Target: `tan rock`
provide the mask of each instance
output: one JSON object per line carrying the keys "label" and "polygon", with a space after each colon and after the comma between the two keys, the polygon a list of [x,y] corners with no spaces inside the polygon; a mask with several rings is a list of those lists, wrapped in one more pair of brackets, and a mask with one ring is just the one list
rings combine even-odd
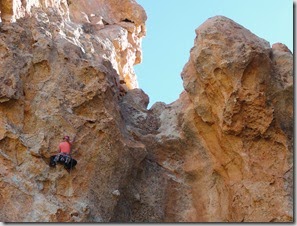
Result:
{"label": "tan rock", "polygon": [[[6,14],[8,19],[1,26],[2,31],[0,36],[1,59],[0,76],[1,80],[0,129],[1,138],[0,142],[1,202],[0,220],[8,222],[55,222],[60,221],[83,222],[110,221],[117,200],[113,198],[112,192],[121,188],[133,167],[141,162],[146,154],[145,146],[121,133],[124,124],[121,122],[118,102],[120,98],[119,81],[129,77],[129,87],[136,87],[133,66],[139,56],[141,35],[137,26],[143,26],[144,21],[135,18],[136,24],[121,26],[116,24],[103,27],[107,31],[95,30],[86,34],[79,22],[70,21],[61,11],[69,11],[65,1],[53,2],[44,1],[37,3],[22,1],[28,11],[28,16],[23,17],[16,12]],[[68,174],[61,165],[53,169],[48,166],[50,156],[55,154],[59,143],[65,133],[76,138],[73,156],[78,159],[78,166]],[[121,59],[126,51],[129,57],[128,61]],[[145,13],[142,8],[136,6],[135,10],[142,10],[141,14]],[[135,5],[134,2],[126,1],[127,9],[129,4]],[[90,14],[92,24],[96,19]],[[118,11],[112,8],[114,14]],[[30,4],[37,6],[30,8]],[[103,9],[105,3],[101,2]]]}
{"label": "tan rock", "polygon": [[[194,174],[198,179],[192,182],[200,185],[199,189],[193,188],[199,198],[203,195],[208,207],[202,202],[206,211],[205,215],[200,216],[202,220],[211,221],[249,221],[253,222],[284,221],[292,220],[292,201],[285,194],[290,195],[291,190],[286,188],[287,178],[287,170],[291,169],[291,155],[290,136],[285,135],[286,130],[293,132],[292,127],[285,129],[275,122],[280,122],[279,116],[290,113],[276,113],[282,111],[274,103],[273,99],[279,92],[283,93],[286,86],[292,85],[292,55],[286,50],[286,59],[275,68],[273,61],[280,60],[279,50],[271,50],[268,43],[257,37],[239,25],[224,17],[215,17],[208,20],[196,30],[197,35],[194,47],[191,52],[191,57],[182,74],[186,90],[193,104],[194,112],[190,110],[190,115],[184,118],[188,119],[191,114],[196,114],[197,119],[192,119],[188,126],[201,135],[204,152],[209,154],[208,163],[203,168],[204,176],[215,190],[201,186],[203,180],[198,177],[201,167],[199,163],[195,164],[192,157],[188,158],[186,164],[190,174]],[[288,96],[284,99],[288,110],[292,107],[292,91],[286,91]],[[273,77],[283,77],[279,74],[286,74],[290,79],[286,80],[287,84],[283,85]],[[292,118],[288,117],[287,125],[292,125]],[[278,87],[271,90],[271,84]],[[221,209],[224,204],[225,210]],[[190,125],[194,121],[194,126]]]}
{"label": "tan rock", "polygon": [[[291,79],[279,79],[285,76],[292,79],[292,54],[286,51],[270,48],[269,44],[226,17],[215,17],[208,20],[196,30],[197,34],[195,45],[191,52],[191,56],[182,74],[186,91],[182,93],[177,101],[169,105],[157,103],[148,111],[138,109],[123,115],[130,128],[131,134],[146,145],[148,154],[127,187],[122,193],[124,198],[120,199],[116,208],[117,214],[113,216],[113,221],[160,222],[287,222],[293,220],[292,183],[292,121],[293,93]],[[148,128],[153,123],[155,130],[147,134]],[[140,195],[140,200],[135,197],[135,193]],[[126,105],[124,109],[131,108]]]}
{"label": "tan rock", "polygon": [[[159,102],[147,109],[149,98],[138,86],[133,66],[141,61],[141,40],[145,33],[146,12],[134,0],[50,1],[15,1],[1,1],[0,66],[0,220],[6,222],[239,222],[290,222],[293,218],[293,57],[283,44],[275,44],[271,49],[269,43],[227,18],[223,17],[210,18],[196,30],[197,36],[189,60],[182,73],[185,89],[178,100],[169,105]],[[75,168],[68,173],[61,164],[51,169],[48,164],[51,155],[56,154],[58,145],[65,134],[75,139],[72,156],[79,161]]]}

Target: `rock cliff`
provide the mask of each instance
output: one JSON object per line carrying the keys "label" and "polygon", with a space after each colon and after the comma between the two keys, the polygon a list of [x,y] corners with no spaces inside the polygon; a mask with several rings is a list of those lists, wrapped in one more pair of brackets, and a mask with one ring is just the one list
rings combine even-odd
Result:
{"label": "rock cliff", "polygon": [[[181,74],[185,89],[178,100],[168,105],[158,102],[148,109],[149,98],[138,86],[133,66],[141,62],[141,41],[145,34],[146,12],[133,0],[93,0],[89,1],[69,0],[50,1],[46,0],[25,1],[15,0],[2,0],[0,4],[1,17],[0,34],[0,220],[4,222],[289,222],[293,220],[293,55],[287,47],[280,43],[272,45],[233,21],[222,16],[211,17],[197,29],[195,43],[190,52],[189,60]],[[53,168],[49,167],[49,156],[56,154],[58,145],[65,134],[75,139],[72,156],[78,160],[78,165],[68,173],[60,164]]]}

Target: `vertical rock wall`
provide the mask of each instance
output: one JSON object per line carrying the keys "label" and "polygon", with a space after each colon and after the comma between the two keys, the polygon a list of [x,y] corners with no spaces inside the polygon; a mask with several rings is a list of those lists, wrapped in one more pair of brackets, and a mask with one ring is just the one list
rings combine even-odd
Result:
{"label": "vertical rock wall", "polygon": [[[201,220],[263,222],[292,220],[292,204],[290,187],[292,187],[292,181],[288,180],[288,174],[292,175],[292,156],[293,90],[293,55],[288,49],[283,50],[274,45],[271,49],[269,44],[234,22],[224,17],[215,17],[208,20],[196,30],[195,46],[191,51],[191,57],[182,74],[185,88],[194,107],[189,114],[195,122],[188,125],[200,135],[200,141],[208,156],[206,165],[202,169],[209,173],[202,176],[210,184],[204,188],[198,188],[196,195],[207,202],[206,214]],[[197,177],[193,184],[200,184],[201,170],[201,163],[195,164],[194,158],[190,158],[185,165],[186,169],[192,176]],[[200,155],[197,162],[204,162]],[[286,114],[286,123],[282,118]]]}
{"label": "vertical rock wall", "polygon": [[[125,190],[125,195],[117,207],[119,213],[114,218],[119,221],[158,222],[289,222],[293,220],[293,161],[293,54],[283,45],[278,43],[270,47],[269,43],[228,18],[218,16],[209,19],[196,30],[197,36],[188,61],[182,73],[185,90],[177,101],[169,105],[157,103],[149,110],[135,106],[136,101],[124,96],[125,109],[133,107],[134,111],[126,113],[124,117],[132,132],[133,136],[142,141],[146,146],[148,154],[135,173],[133,180]],[[156,129],[147,133],[151,126]]]}
{"label": "vertical rock wall", "polygon": [[[138,86],[133,66],[141,61],[141,40],[145,33],[146,13],[134,0],[48,1],[3,1],[1,2],[0,47],[0,220],[7,222],[279,222],[289,222],[293,219],[293,55],[287,47],[279,43],[272,45],[231,20],[221,16],[210,18],[196,30],[195,44],[191,51],[189,60],[182,73],[185,90],[181,94],[179,99],[171,104],[157,103],[147,110],[149,98]],[[53,169],[48,166],[50,156],[56,153],[57,146],[65,133],[75,139],[73,157],[78,160],[78,165],[69,173],[60,165]]]}
{"label": "vertical rock wall", "polygon": [[[99,24],[77,17],[73,20],[61,11],[69,12],[75,16],[75,9],[68,9],[69,1],[54,2],[44,1],[35,3],[22,1],[22,9],[30,4],[35,5],[30,8],[30,13],[21,16],[14,11],[8,16],[19,19],[14,23],[4,20],[0,26],[0,48],[1,52],[0,71],[0,166],[1,207],[0,220],[7,222],[80,222],[84,221],[91,222],[110,221],[117,198],[117,191],[124,183],[134,165],[145,157],[145,146],[127,136],[125,125],[121,117],[119,102],[128,89],[138,87],[132,66],[141,60],[140,43],[143,33],[142,28],[146,19],[145,11],[134,2],[124,1],[119,5],[112,8],[101,1],[93,1],[86,13],[80,9],[79,13],[90,17],[95,13],[100,20]],[[65,133],[75,140],[73,156],[79,161],[77,167],[69,173],[60,166],[51,169],[48,165],[50,156],[56,154],[58,145]],[[121,17],[102,23],[101,5],[107,15],[115,14],[125,8],[133,8],[139,12],[137,20],[133,15],[126,14],[124,19]],[[2,0],[2,9],[12,7]],[[3,19],[7,15],[5,9],[2,13]],[[16,1],[8,2],[14,5]]]}

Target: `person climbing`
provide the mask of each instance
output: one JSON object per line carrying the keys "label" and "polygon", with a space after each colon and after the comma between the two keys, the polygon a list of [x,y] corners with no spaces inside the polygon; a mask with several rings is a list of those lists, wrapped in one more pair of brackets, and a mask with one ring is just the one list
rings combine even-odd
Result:
{"label": "person climbing", "polygon": [[63,137],[63,141],[59,144],[58,149],[58,153],[55,158],[54,160],[56,164],[60,159],[64,158],[65,159],[65,163],[69,163],[70,159],[71,150],[73,142],[70,141],[70,137],[67,135]]}
{"label": "person climbing", "polygon": [[63,137],[63,141],[59,144],[58,149],[58,154],[54,156],[51,157],[50,162],[50,166],[54,166],[58,163],[56,162],[60,162],[64,163],[64,165],[65,169],[69,170],[77,164],[77,161],[71,157],[72,146],[74,141],[70,141],[70,137],[67,135]]}

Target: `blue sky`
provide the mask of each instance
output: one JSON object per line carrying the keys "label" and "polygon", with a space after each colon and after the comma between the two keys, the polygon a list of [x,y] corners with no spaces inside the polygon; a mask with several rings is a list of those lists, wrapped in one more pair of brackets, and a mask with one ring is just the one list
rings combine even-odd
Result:
{"label": "blue sky", "polygon": [[135,70],[140,88],[150,97],[150,102],[149,107],[157,101],[161,101],[168,104],[178,99],[179,95],[183,89],[182,80],[180,76],[184,66],[189,58],[189,53],[194,44],[195,30],[198,27],[209,18],[218,15],[222,15],[231,19],[245,27],[258,36],[268,41],[271,45],[277,42],[281,42],[288,46],[291,51],[293,51],[293,0],[188,0],[136,0],[146,11],[148,18],[146,22],[147,33],[142,42],[142,48],[143,54],[142,63],[135,66]]}

